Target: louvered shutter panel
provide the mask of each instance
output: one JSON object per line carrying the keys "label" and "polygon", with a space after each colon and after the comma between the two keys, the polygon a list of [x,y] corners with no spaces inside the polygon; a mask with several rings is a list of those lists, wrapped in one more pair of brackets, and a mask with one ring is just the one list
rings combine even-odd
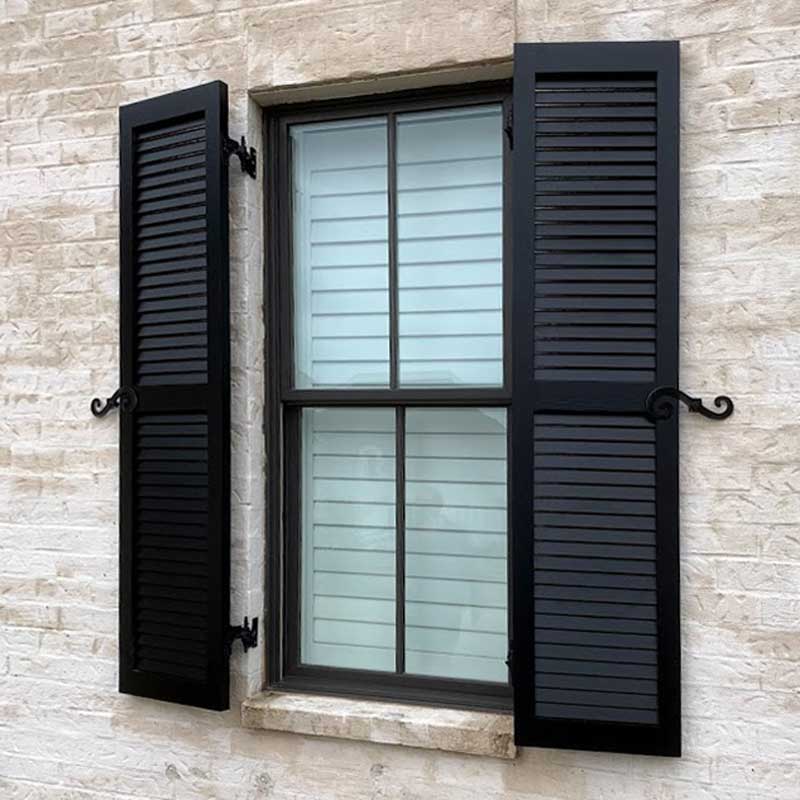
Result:
{"label": "louvered shutter panel", "polygon": [[121,414],[120,603],[120,692],[216,709],[228,708],[228,662],[225,643],[229,618],[229,455],[228,166],[222,150],[227,130],[227,85],[217,82],[120,108],[121,385],[134,388],[139,400],[133,411]]}
{"label": "louvered shutter panel", "polygon": [[631,43],[518,45],[515,50],[513,188],[514,258],[513,297],[512,517],[514,573],[513,675],[516,744],[671,755],[680,753],[680,683],[678,546],[677,415],[654,424],[644,413],[646,397],[658,384],[677,385],[678,253],[678,43]]}

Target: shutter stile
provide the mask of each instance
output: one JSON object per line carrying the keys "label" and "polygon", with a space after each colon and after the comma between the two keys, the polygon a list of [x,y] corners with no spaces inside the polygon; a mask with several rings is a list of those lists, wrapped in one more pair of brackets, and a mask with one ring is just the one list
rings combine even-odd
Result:
{"label": "shutter stile", "polygon": [[677,219],[678,45],[662,43],[518,45],[515,52],[514,212],[512,512],[515,732],[516,744],[670,755],[680,754],[680,661],[678,617],[678,542],[677,417],[655,423],[645,413],[645,399],[655,386],[677,384],[678,223]]}
{"label": "shutter stile", "polygon": [[228,708],[229,677],[226,651],[229,615],[229,480],[228,166],[223,148],[227,130],[227,86],[218,82],[126,106],[120,109],[121,385],[134,387],[138,400],[134,411],[121,415],[120,608],[120,692],[215,709]]}

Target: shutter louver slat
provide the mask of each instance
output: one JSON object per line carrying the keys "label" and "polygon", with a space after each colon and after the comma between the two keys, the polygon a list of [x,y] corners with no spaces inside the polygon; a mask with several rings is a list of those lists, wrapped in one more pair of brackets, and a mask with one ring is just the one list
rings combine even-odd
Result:
{"label": "shutter louver slat", "polygon": [[[627,135],[635,131],[655,131],[655,120],[612,119],[618,110],[636,112],[635,104],[645,98],[652,104],[655,98],[654,81],[646,77],[620,82],[601,75],[591,76],[582,82],[567,82],[545,74],[537,77],[533,101],[537,110],[559,111],[559,122],[537,123],[535,170],[536,254],[552,257],[545,263],[566,267],[563,256],[573,252],[607,253],[607,262],[622,272],[623,262],[613,263],[621,254],[650,252],[656,249],[655,224],[632,224],[622,194],[636,192],[635,205],[655,206],[655,138]],[[596,338],[585,310],[607,310],[615,313],[604,316],[602,323],[617,327],[621,339],[627,334],[623,326],[639,325],[638,338],[655,338],[655,317],[629,315],[630,310],[654,310],[655,272],[643,278],[635,275],[625,284],[597,277],[589,288],[579,283],[569,286],[551,282],[549,272],[542,275],[535,270],[536,311],[555,310],[565,312],[557,318],[535,314],[535,342],[548,341],[547,350],[537,348],[534,364],[537,376],[555,380],[561,375],[568,380],[653,380],[656,353],[584,350],[580,356],[573,355],[576,342],[590,343]],[[562,225],[541,221],[538,212],[552,210],[551,203],[563,209],[570,202],[568,193],[586,192],[581,201],[585,205],[603,205],[611,198],[619,199],[617,217],[603,220],[590,217],[588,222],[564,219]],[[561,156],[548,156],[554,149],[570,147],[568,163],[560,163]],[[648,147],[647,156],[635,164],[629,162],[639,147]],[[596,158],[605,146],[612,149],[614,161]],[[587,114],[599,109],[605,121],[586,121]],[[553,328],[559,324],[572,326],[567,332]],[[578,117],[568,115],[571,108],[581,111]],[[602,137],[584,135],[598,132],[610,134]],[[643,89],[633,93],[630,87]]]}
{"label": "shutter louver slat", "polygon": [[135,387],[140,402],[132,413],[123,415],[121,428],[120,691],[214,709],[228,708],[228,669],[226,649],[229,599],[229,423],[227,159],[221,151],[227,128],[227,88],[217,82],[121,108],[120,183],[121,228],[122,384]]}
{"label": "shutter louver slat", "polygon": [[[572,483],[561,483],[559,468],[535,478],[534,502],[537,512],[551,512],[546,526],[538,526],[534,515],[534,583],[546,589],[546,581],[556,580],[561,589],[572,589],[571,596],[549,599],[545,593],[536,603],[534,639],[537,652],[540,644],[560,644],[564,661],[586,660],[586,645],[614,647],[612,664],[649,657],[643,651],[656,651],[657,644],[655,625],[656,609],[654,603],[629,597],[626,591],[616,593],[621,602],[613,603],[598,599],[582,580],[560,576],[560,570],[582,570],[603,574],[642,575],[652,582],[650,590],[655,592],[655,497],[653,488],[645,495],[631,496],[627,487],[609,490],[597,478],[585,487],[592,497],[585,499]],[[645,469],[643,455],[651,462],[655,455],[655,426],[627,425],[625,417],[592,418],[539,415],[534,418],[534,452],[562,452],[570,459],[578,451],[618,454],[620,465],[610,473],[623,480],[630,472],[648,473],[655,479],[655,468]],[[546,672],[535,670],[536,713],[545,715],[576,717],[581,710],[580,718],[627,721],[629,703],[600,692],[593,685],[588,692],[557,692],[565,686],[552,677],[564,667],[562,661],[554,659]],[[609,516],[618,521],[610,535],[617,538],[618,544],[577,539],[574,530],[591,531],[604,527]],[[641,701],[652,714],[637,714],[641,721],[658,722],[656,680]],[[620,678],[618,691],[626,693],[626,682]],[[637,624],[651,625],[648,629],[631,630]],[[629,531],[638,538],[635,542],[626,541]],[[571,512],[579,513],[577,525]],[[574,458],[579,467],[583,458]]]}
{"label": "shutter louver slat", "polygon": [[677,384],[677,46],[673,43],[518,45],[515,52],[513,364],[512,519],[514,586],[514,652],[515,736],[517,744],[669,755],[680,754],[680,658],[678,629],[677,488],[677,419],[654,423],[645,414],[645,399],[655,386]]}

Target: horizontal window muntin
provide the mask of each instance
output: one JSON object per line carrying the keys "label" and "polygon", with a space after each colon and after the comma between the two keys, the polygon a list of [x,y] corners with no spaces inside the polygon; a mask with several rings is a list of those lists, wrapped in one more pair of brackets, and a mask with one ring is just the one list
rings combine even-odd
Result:
{"label": "horizontal window muntin", "polygon": [[[393,657],[377,667],[366,659],[358,668],[345,662],[333,667],[307,649],[305,621],[311,619],[303,584],[304,544],[303,451],[308,444],[303,433],[303,414],[318,409],[394,414],[397,445],[397,419],[402,425],[436,409],[505,415],[509,403],[508,370],[507,226],[501,220],[509,205],[503,196],[508,191],[506,142],[502,130],[506,91],[493,87],[467,94],[439,95],[420,101],[388,98],[377,104],[298,111],[292,108],[273,122],[278,179],[275,186],[284,190],[274,224],[283,232],[277,254],[276,296],[281,313],[280,386],[275,396],[282,409],[283,435],[284,451],[284,497],[283,532],[279,538],[283,554],[280,579],[283,590],[272,595],[285,610],[276,645],[282,654],[278,663],[270,663],[270,684],[298,690],[332,692],[443,705],[509,709],[510,691],[505,663],[507,644],[507,581],[504,577],[495,584],[506,601],[467,619],[475,630],[449,634],[455,649],[469,639],[470,646],[491,656],[492,672],[424,666],[418,659],[442,657],[425,655],[434,624],[419,615],[424,606],[396,602],[399,593],[404,593],[406,564],[410,556],[412,569],[431,567],[422,554],[394,548],[394,572],[386,559],[380,568],[394,579],[395,620],[389,618],[387,604],[378,613],[384,617],[381,643]],[[387,164],[392,147],[396,150],[404,113],[416,125],[485,115],[487,107],[493,111],[501,163],[501,216],[497,226],[501,242],[495,264],[501,319],[494,333],[498,367],[490,382],[462,383],[403,381],[401,322],[402,307],[398,242],[388,248],[389,330],[389,381],[383,384],[316,385],[311,381],[296,380],[297,320],[288,311],[299,308],[292,279],[293,229],[292,171],[287,164],[290,149],[294,155],[291,126],[308,126],[305,130],[317,132],[329,121],[346,129],[355,120],[369,126],[384,118],[387,125]],[[405,537],[405,485],[398,489],[397,473],[405,471],[405,461],[395,457],[395,537],[402,526]],[[397,174],[389,170],[387,210],[396,207]],[[402,219],[388,215],[389,238],[397,235]],[[321,631],[322,644],[331,645],[332,631],[344,632],[343,625]],[[491,562],[494,573],[507,573],[507,557]],[[507,483],[498,490],[506,496],[505,507],[493,510],[507,519]],[[353,612],[341,604],[331,612],[336,616]],[[348,634],[363,637],[364,632],[350,625]],[[501,549],[495,532],[492,550]],[[501,537],[507,542],[507,523]],[[366,638],[367,651],[373,642]],[[445,659],[454,657],[445,650]]]}

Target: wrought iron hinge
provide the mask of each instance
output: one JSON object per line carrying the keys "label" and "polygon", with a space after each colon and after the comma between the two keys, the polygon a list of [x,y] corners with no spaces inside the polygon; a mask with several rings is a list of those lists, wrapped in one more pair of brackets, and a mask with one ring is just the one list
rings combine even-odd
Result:
{"label": "wrought iron hinge", "polygon": [[253,618],[251,625],[246,615],[242,626],[229,626],[228,631],[226,645],[226,655],[231,656],[233,642],[237,639],[241,641],[245,652],[251,648],[255,648],[258,644],[258,617]]}
{"label": "wrought iron hinge", "polygon": [[513,149],[514,144],[513,133],[513,105],[509,103],[505,116],[504,128],[503,129],[508,140],[509,148]]}
{"label": "wrought iron hinge", "polygon": [[244,135],[239,142],[229,137],[224,140],[223,149],[225,157],[228,158],[232,155],[238,156],[240,162],[242,171],[246,173],[255,179],[257,159],[256,152],[252,146],[248,148]]}

